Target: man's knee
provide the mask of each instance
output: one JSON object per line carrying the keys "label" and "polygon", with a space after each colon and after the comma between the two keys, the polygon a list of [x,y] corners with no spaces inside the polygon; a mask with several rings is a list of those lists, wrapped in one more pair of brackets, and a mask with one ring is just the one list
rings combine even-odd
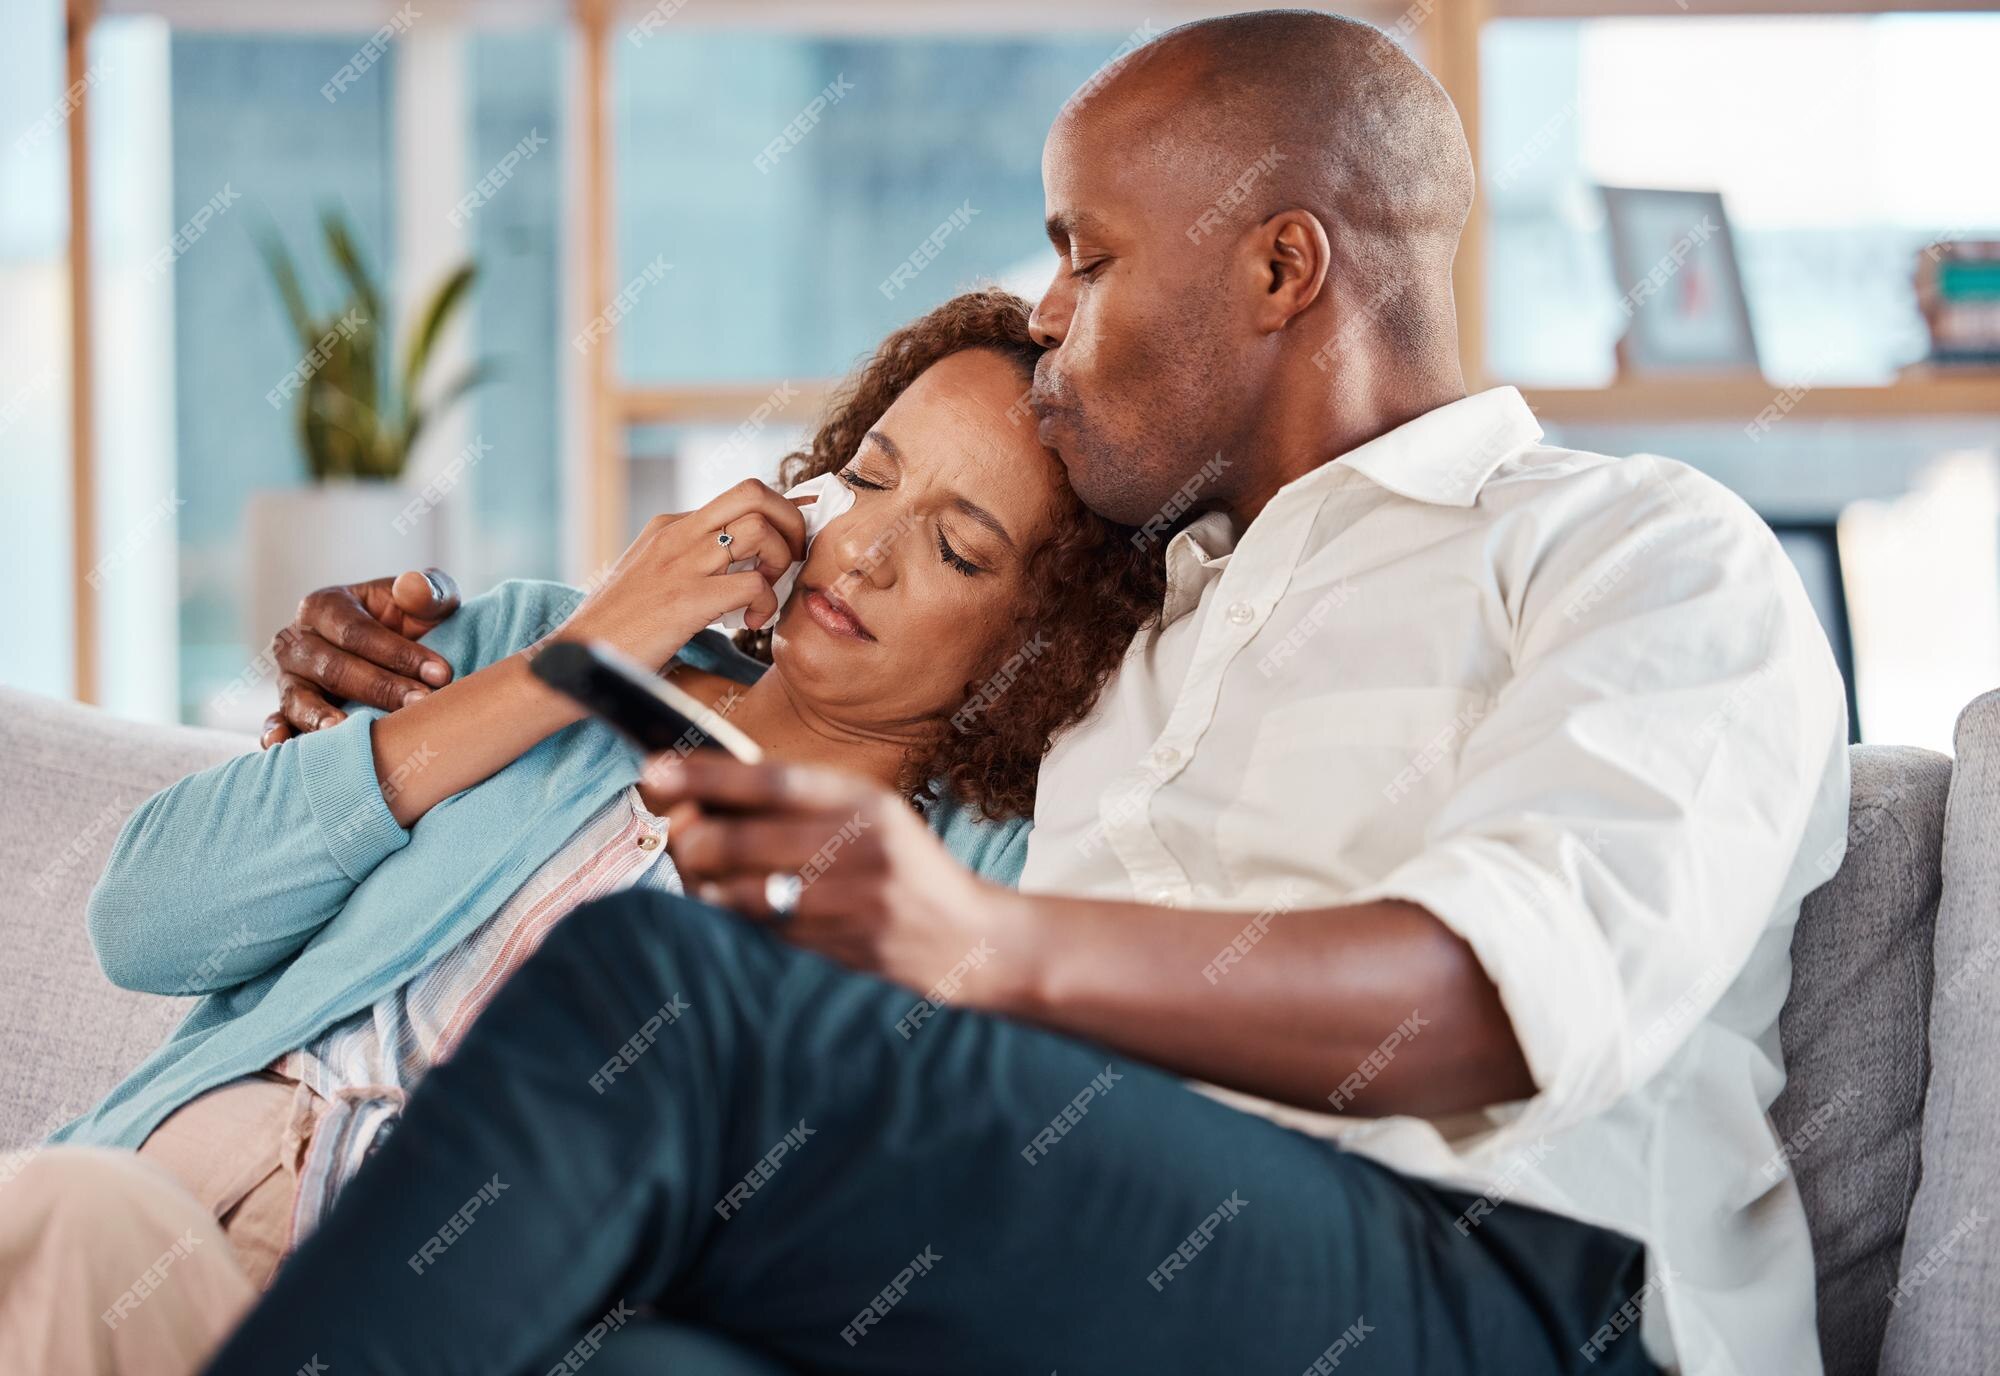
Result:
{"label": "man's knee", "polygon": [[695,955],[698,948],[713,945],[719,935],[711,929],[718,911],[684,896],[639,889],[628,889],[581,906],[560,923],[545,945],[558,950],[581,950],[622,965],[639,954],[676,963],[685,955]]}
{"label": "man's knee", "polygon": [[683,909],[701,909],[707,907],[681,895],[634,887],[625,889],[582,905],[562,924],[566,927],[587,923],[627,928],[648,926],[670,920]]}
{"label": "man's knee", "polygon": [[[757,926],[736,915],[680,895],[628,890],[583,906],[560,923],[545,945],[552,959],[588,973],[590,978],[616,981],[646,1006],[645,1036],[654,1037],[692,1008],[712,1017],[742,1003],[758,1004],[755,994],[791,947],[783,947]],[[645,981],[642,991],[629,982],[635,971]]]}

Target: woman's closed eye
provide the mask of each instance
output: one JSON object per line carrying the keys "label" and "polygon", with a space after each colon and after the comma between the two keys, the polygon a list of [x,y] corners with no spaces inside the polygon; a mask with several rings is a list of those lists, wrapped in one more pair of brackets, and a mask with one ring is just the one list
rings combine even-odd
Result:
{"label": "woman's closed eye", "polygon": [[937,532],[939,553],[943,562],[951,566],[966,577],[971,577],[986,570],[961,555],[952,547],[942,527]]}
{"label": "woman's closed eye", "polygon": [[[936,533],[940,560],[967,578],[991,571],[960,553],[951,543],[941,525]],[[836,476],[852,488],[869,491],[886,491],[890,485],[866,476],[850,468],[838,471]]]}

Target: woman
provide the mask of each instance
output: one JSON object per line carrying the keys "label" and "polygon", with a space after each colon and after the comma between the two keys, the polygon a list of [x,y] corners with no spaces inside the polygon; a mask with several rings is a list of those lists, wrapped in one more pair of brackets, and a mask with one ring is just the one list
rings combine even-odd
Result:
{"label": "woman", "polygon": [[[689,515],[656,518],[587,594],[553,584],[510,583],[469,604],[425,641],[453,664],[455,682],[392,716],[370,713],[182,781],[143,805],[127,823],[90,905],[90,931],[105,972],[126,988],[205,996],[169,1041],[91,1112],[56,1136],[79,1147],[44,1153],[0,1200],[0,1243],[32,1223],[36,1241],[14,1271],[13,1298],[88,1259],[100,1286],[43,1284],[40,1304],[0,1307],[0,1347],[47,1353],[46,1369],[90,1369],[129,1341],[149,1372],[189,1368],[222,1333],[397,1118],[404,1097],[554,925],[581,903],[631,885],[679,887],[637,758],[611,731],[532,678],[528,658],[546,638],[603,640],[656,667],[783,760],[829,764],[900,789],[958,858],[986,877],[1012,883],[1022,861],[1037,768],[1053,737],[1082,716],[1161,595],[1158,561],[1070,494],[1059,463],[1016,418],[1037,357],[1021,299],[987,290],[958,297],[891,336],[835,403],[809,448],[784,461],[785,483],[835,472],[856,498],[816,539],[782,608],[769,585],[802,553],[804,521],[796,507],[762,484],[742,484]],[[184,1281],[129,1293],[131,1273],[103,1256],[109,1233],[138,1241],[138,1267],[177,1248]],[[769,670],[703,627],[736,609],[769,640]],[[227,1241],[197,1258],[211,1218]],[[41,1331],[8,1334],[6,1314]],[[241,1278],[213,1273],[225,1254]]]}

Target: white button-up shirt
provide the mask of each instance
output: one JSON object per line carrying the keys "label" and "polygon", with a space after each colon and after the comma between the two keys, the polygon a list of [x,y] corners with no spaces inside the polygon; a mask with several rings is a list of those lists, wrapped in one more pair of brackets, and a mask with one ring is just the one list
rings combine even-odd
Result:
{"label": "white button-up shirt", "polygon": [[1207,515],[1171,538],[1163,622],[1140,637],[1091,717],[1059,741],[1044,764],[1022,889],[1258,912],[1206,973],[1218,982],[1287,911],[1396,898],[1421,905],[1469,943],[1500,992],[1538,1091],[1530,1100],[1444,1121],[1335,1115],[1432,1013],[1415,1008],[1367,1065],[1326,1067],[1330,1110],[1319,1114],[1213,1089],[1232,1104],[1326,1136],[1408,1175],[1613,1227],[1647,1244],[1644,1339],[1655,1360],[1686,1373],[1817,1374],[1813,1272],[1805,1215],[1766,1112],[1783,1085],[1776,1017],[1790,987],[1789,942],[1802,897],[1831,876],[1844,850],[1848,788],[1844,689],[1807,595],[1769,530],[1737,497],[1684,465],[1648,456],[1620,459],[1550,447],[1518,392],[1500,387],[1435,410],[1287,484],[1236,539],[1223,515]]}

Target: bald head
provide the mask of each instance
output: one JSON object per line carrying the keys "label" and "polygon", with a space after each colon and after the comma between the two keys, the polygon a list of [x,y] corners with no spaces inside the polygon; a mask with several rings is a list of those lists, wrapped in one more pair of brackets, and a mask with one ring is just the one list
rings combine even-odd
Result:
{"label": "bald head", "polygon": [[[1116,477],[1111,449],[1172,453],[1193,470],[1217,450],[1263,437],[1274,409],[1356,405],[1355,397],[1394,385],[1433,398],[1459,387],[1451,266],[1473,198],[1472,160],[1458,116],[1438,82],[1380,31],[1366,24],[1314,11],[1268,11],[1195,22],[1171,30],[1120,60],[1077,92],[1057,116],[1043,157],[1052,241],[1072,262],[1071,288],[1060,271],[1037,315],[1059,356],[1044,360],[1042,391],[1049,411],[1099,409],[1073,427],[1098,430],[1095,460],[1083,452],[1091,435],[1054,439],[1086,500]],[[1090,372],[1117,373],[1120,393],[1145,412],[1119,417],[1113,397],[1072,399]],[[1136,509],[1160,484],[1142,473],[1131,493],[1108,493],[1107,515]],[[1113,288],[1079,272],[1099,260],[1127,279]],[[1079,348],[1075,323],[1100,312],[1095,337]],[[1154,332],[1154,348],[1113,337],[1136,328]]]}
{"label": "bald head", "polygon": [[1474,197],[1472,159],[1457,112],[1437,81],[1379,29],[1361,22],[1315,11],[1291,10],[1234,15],[1178,26],[1134,52],[1099,84],[1078,94],[1057,118],[1083,135],[1125,145],[1175,170],[1184,205],[1202,222],[1191,231],[1199,239],[1252,223],[1288,206],[1310,210],[1325,226],[1338,266],[1363,275],[1394,274],[1403,292],[1418,274],[1443,287]]}

